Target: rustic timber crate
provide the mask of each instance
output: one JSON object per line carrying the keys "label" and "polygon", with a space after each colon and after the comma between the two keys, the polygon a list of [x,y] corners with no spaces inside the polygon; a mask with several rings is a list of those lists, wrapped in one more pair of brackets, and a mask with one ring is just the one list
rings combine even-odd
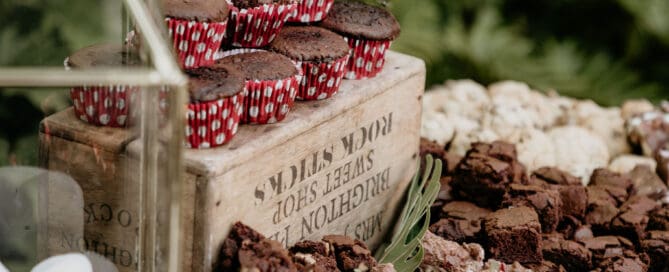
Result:
{"label": "rustic timber crate", "polygon": [[[285,120],[278,124],[255,126],[242,126],[233,140],[224,147],[206,150],[187,150],[184,155],[186,170],[183,185],[189,201],[184,216],[185,225],[183,230],[186,255],[184,271],[210,271],[215,263],[222,240],[226,237],[233,222],[241,221],[288,246],[303,239],[317,239],[326,234],[345,234],[365,241],[373,248],[377,247],[393,228],[405,189],[416,170],[422,95],[424,90],[425,68],[422,60],[390,51],[385,68],[376,78],[357,81],[344,80],[339,94],[328,100],[298,103]],[[130,132],[119,129],[93,127],[75,119],[72,109],[47,117],[42,123],[40,134],[44,167],[70,174],[81,185],[84,195],[84,237],[65,237],[50,245],[49,250],[55,252],[75,249],[95,251],[109,258],[123,271],[134,271],[136,267],[135,245],[137,240],[138,184],[138,154],[142,144]]]}

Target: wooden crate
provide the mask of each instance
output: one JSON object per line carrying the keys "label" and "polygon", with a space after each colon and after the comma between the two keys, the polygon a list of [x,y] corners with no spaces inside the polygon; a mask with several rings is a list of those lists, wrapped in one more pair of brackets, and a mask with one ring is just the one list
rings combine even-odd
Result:
{"label": "wooden crate", "polygon": [[[184,187],[189,201],[185,214],[184,241],[187,254],[185,270],[210,271],[216,261],[221,241],[226,237],[233,222],[241,221],[288,246],[302,239],[317,239],[326,234],[338,233],[352,236],[365,241],[373,248],[379,245],[392,228],[404,191],[416,169],[422,97],[425,78],[424,63],[418,59],[390,51],[385,69],[374,79],[343,82],[340,92],[334,98],[322,101],[299,102],[283,123],[258,126],[242,126],[234,139],[224,147],[206,150],[187,150],[184,157],[186,168]],[[113,260],[124,271],[134,271],[137,257],[127,255],[135,247],[137,224],[137,159],[141,144],[126,131],[88,126],[75,119],[69,110],[46,118],[42,123],[41,136],[45,167],[69,174],[82,185],[85,202],[85,244],[90,247],[97,241],[95,250]],[[65,242],[53,246],[71,245]],[[116,255],[110,253],[115,248]]]}

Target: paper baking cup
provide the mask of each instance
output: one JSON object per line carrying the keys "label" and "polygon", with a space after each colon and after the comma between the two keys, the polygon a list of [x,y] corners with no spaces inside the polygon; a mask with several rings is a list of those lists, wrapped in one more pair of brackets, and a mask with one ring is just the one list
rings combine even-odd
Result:
{"label": "paper baking cup", "polygon": [[213,55],[217,52],[225,35],[227,25],[227,21],[211,23],[182,20],[169,17],[165,19],[169,33],[173,40],[173,45],[178,56],[180,64],[185,68],[194,68],[211,65],[214,61]]}
{"label": "paper baking cup", "polygon": [[88,86],[71,88],[70,92],[70,96],[73,102],[75,115],[81,120],[90,124],[99,126],[118,127],[126,127],[130,125],[131,113],[130,109],[132,104],[137,100],[138,94],[137,89],[124,86],[101,86]]}
{"label": "paper baking cup", "polygon": [[345,77],[347,79],[356,79],[372,78],[382,71],[385,63],[385,55],[391,44],[391,40],[368,40],[345,37],[352,51],[351,56],[349,60]]}
{"label": "paper baking cup", "polygon": [[187,124],[185,133],[186,137],[186,147],[196,149],[205,149],[220,146],[230,141],[237,132],[241,117],[243,114],[243,107],[245,94],[245,90],[233,96],[209,102],[192,103],[188,104],[187,117]]}
{"label": "paper baking cup", "polygon": [[[244,109],[244,114],[241,121],[242,124],[267,124],[281,122],[292,108],[297,95],[297,91],[299,87],[299,83],[302,78],[300,68],[296,65],[298,72],[296,75],[283,79],[277,80],[247,80],[245,86],[247,94],[245,98]],[[222,51],[217,54],[217,59],[229,56],[246,53],[265,51],[257,49],[234,49],[236,50]]]}
{"label": "paper baking cup", "polygon": [[226,38],[224,44],[238,47],[255,48],[265,47],[274,40],[285,23],[293,16],[298,4],[265,4],[253,8],[245,9],[240,9],[233,6],[232,2],[228,1],[231,11]]}
{"label": "paper baking cup", "polygon": [[325,18],[332,6],[335,0],[304,0],[299,4],[294,16],[290,20],[290,22],[296,22],[305,23],[316,22],[320,21]]}
{"label": "paper baking cup", "polygon": [[297,97],[298,100],[319,100],[326,99],[335,95],[338,91],[345,73],[349,58],[348,54],[346,56],[331,62],[319,63],[297,61],[298,65],[301,67],[303,74],[299,87]]}

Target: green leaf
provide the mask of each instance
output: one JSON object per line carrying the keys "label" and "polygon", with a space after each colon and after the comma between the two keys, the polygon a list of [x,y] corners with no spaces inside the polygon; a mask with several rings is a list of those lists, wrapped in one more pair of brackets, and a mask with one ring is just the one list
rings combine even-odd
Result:
{"label": "green leaf", "polygon": [[418,268],[422,261],[424,253],[421,242],[429,226],[430,218],[430,207],[435,200],[439,191],[440,185],[439,181],[442,170],[442,161],[433,159],[429,154],[425,159],[424,171],[421,178],[420,173],[416,173],[410,185],[408,190],[406,203],[403,209],[395,232],[389,245],[384,245],[377,253],[377,258],[380,263],[392,263],[397,271],[413,271]]}

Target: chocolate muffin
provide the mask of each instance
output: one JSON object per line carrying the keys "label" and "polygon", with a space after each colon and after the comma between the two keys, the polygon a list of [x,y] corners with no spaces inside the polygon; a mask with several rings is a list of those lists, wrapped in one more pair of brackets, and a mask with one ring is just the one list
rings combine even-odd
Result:
{"label": "chocolate muffin", "polygon": [[299,0],[217,0],[220,1],[228,1],[231,9],[227,32],[223,45],[244,48],[263,48],[273,41],[285,24],[293,15],[297,9]]}
{"label": "chocolate muffin", "polygon": [[320,25],[346,37],[352,50],[351,58],[348,65],[347,79],[359,79],[373,77],[377,75],[382,69],[385,63],[385,54],[391,43],[400,34],[400,26],[398,22],[390,12],[383,8],[353,1],[339,1],[334,3],[329,15],[323,21]]}
{"label": "chocolate muffin", "polygon": [[209,67],[204,67],[184,71],[189,77],[189,93],[191,102],[207,102],[230,97],[243,91],[244,85],[243,75],[240,71],[228,66],[219,65],[215,68]]}
{"label": "chocolate muffin", "polygon": [[226,1],[218,0],[162,0],[164,14],[168,17],[186,20],[204,22],[221,22],[227,19],[229,14],[229,8]]}
{"label": "chocolate muffin", "polygon": [[233,5],[236,7],[244,9],[249,8],[251,8],[259,6],[266,4],[289,4],[297,2],[294,0],[232,0]]}
{"label": "chocolate muffin", "polygon": [[[74,108],[74,112],[77,118],[87,123],[100,126],[119,127],[125,127],[131,124],[131,119],[132,109],[136,95],[136,88],[126,86],[104,85],[97,86],[81,86],[70,88],[70,96],[73,102]],[[102,68],[112,67],[119,68],[130,66],[139,66],[141,63],[138,54],[129,47],[118,44],[96,44],[80,49],[66,59],[64,63],[67,70],[73,69],[78,70]]]}
{"label": "chocolate muffin", "polygon": [[399,23],[389,11],[383,8],[355,1],[335,1],[327,17],[321,22],[321,26],[351,38],[360,38],[370,40],[393,40],[400,34],[400,27]]}
{"label": "chocolate muffin", "polygon": [[283,120],[293,106],[297,93],[300,76],[298,68],[289,58],[280,54],[252,49],[236,49],[223,52],[224,57],[216,62],[215,66],[220,65],[233,67],[239,70],[244,74],[247,93],[244,105],[244,114],[242,118],[242,124],[260,124],[275,123]]}
{"label": "chocolate muffin", "polygon": [[297,98],[303,100],[319,100],[328,98],[336,94],[343,78],[348,59],[349,49],[347,44],[343,38],[335,33],[319,27],[307,26],[300,27],[296,26],[289,26],[283,28],[276,39],[270,45],[271,50],[283,54],[287,56],[299,64],[304,74],[298,92]]}
{"label": "chocolate muffin", "polygon": [[294,64],[290,59],[283,55],[265,51],[257,51],[231,55],[216,61],[216,65],[222,65],[235,68],[237,70],[242,72],[246,80],[276,80],[288,78],[298,74],[299,72]]}
{"label": "chocolate muffin", "polygon": [[220,65],[214,68],[208,66],[185,71],[190,76],[189,85],[190,102],[188,108],[186,135],[186,147],[191,148],[208,148],[222,145],[230,141],[236,133],[243,113],[245,96],[244,91],[245,82],[242,73],[232,68]]}

